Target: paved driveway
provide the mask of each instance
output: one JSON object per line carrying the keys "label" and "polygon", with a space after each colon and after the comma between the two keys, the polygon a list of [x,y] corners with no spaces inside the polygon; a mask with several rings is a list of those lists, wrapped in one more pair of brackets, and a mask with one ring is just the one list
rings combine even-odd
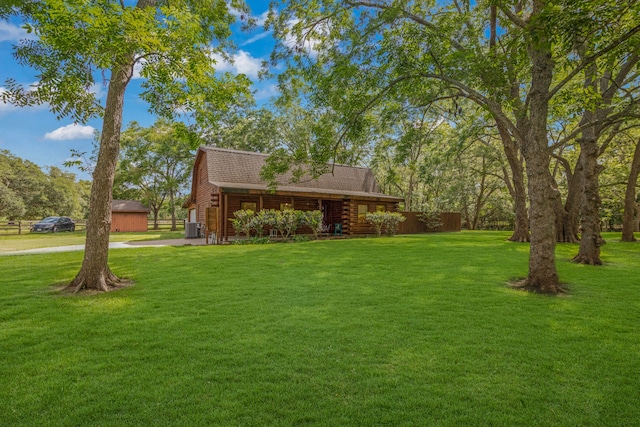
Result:
{"label": "paved driveway", "polygon": [[[196,246],[205,245],[205,238],[200,239],[176,239],[164,240],[142,241],[118,242],[110,242],[109,249],[132,248],[162,246]],[[1,253],[0,255],[11,255],[42,254],[59,252],[80,251],[85,250],[85,244],[81,245],[75,245],[41,248],[39,248]]]}

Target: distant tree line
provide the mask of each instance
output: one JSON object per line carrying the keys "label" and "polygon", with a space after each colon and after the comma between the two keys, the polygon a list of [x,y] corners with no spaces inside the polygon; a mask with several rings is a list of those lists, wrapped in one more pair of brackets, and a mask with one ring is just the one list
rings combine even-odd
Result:
{"label": "distant tree line", "polygon": [[49,167],[43,168],[29,161],[15,156],[6,150],[1,150],[0,155],[0,218],[8,220],[39,219],[43,217],[55,215],[67,216],[78,219],[85,219],[88,214],[88,202],[90,190],[90,182],[85,180],[77,180],[75,174],[64,171],[56,167]]}

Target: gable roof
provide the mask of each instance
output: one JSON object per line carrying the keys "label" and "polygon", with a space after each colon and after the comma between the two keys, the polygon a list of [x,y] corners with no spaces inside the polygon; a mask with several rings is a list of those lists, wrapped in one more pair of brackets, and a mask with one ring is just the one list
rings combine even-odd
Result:
{"label": "gable roof", "polygon": [[[218,187],[229,189],[243,189],[269,191],[268,185],[260,178],[260,170],[265,166],[268,155],[259,153],[218,148],[207,146],[200,146],[198,156],[203,155],[207,164],[208,178],[209,182]],[[346,196],[384,198],[398,200],[402,199],[380,193],[372,170],[368,168],[346,166],[336,164],[333,168],[333,172],[326,173],[315,179],[303,179],[298,182],[290,183],[292,176],[290,172],[279,177],[276,192],[289,192],[322,193],[340,194]]]}
{"label": "gable roof", "polygon": [[140,212],[149,213],[150,209],[144,206],[141,202],[137,201],[129,200],[112,200],[112,212]]}

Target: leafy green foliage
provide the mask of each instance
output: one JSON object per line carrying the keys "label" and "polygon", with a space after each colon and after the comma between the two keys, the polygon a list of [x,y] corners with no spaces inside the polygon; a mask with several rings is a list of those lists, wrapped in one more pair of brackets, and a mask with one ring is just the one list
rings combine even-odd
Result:
{"label": "leafy green foliage", "polygon": [[314,235],[314,238],[317,239],[319,234],[322,230],[323,222],[322,224],[323,218],[322,211],[318,210],[313,210],[311,211],[307,211],[303,212],[302,222],[310,228]]}
{"label": "leafy green foliage", "polygon": [[[48,0],[44,2],[25,2],[13,11],[38,38],[21,41],[15,49],[15,56],[19,62],[36,70],[39,80],[36,86],[25,88],[10,78],[6,83],[7,91],[2,93],[2,99],[23,106],[47,103],[58,117],[70,117],[78,123],[103,114],[103,109],[90,89],[95,82],[95,71],[117,69],[133,60],[141,66],[140,73],[144,78],[142,98],[149,103],[152,112],[164,117],[173,118],[179,109],[195,113],[199,120],[213,120],[238,93],[247,93],[248,81],[244,76],[215,76],[211,53],[222,53],[229,46],[226,40],[230,33],[229,26],[234,20],[225,1],[215,0],[207,7],[200,1],[181,0],[168,3],[149,0],[141,0],[137,6],[126,5],[117,1],[91,1],[71,3],[59,0]],[[244,9],[240,1],[233,1],[233,6]]]}
{"label": "leafy green foliage", "polygon": [[305,225],[309,226],[316,239],[321,229],[322,223],[322,212],[317,210],[311,211],[301,211],[292,209],[276,210],[271,209],[269,210],[262,210],[256,213],[251,210],[238,210],[233,213],[234,217],[230,219],[236,232],[243,234],[249,238],[251,230],[255,231],[257,237],[261,239],[265,226],[274,229],[282,236],[284,240],[288,240],[290,236],[294,236],[297,229]]}
{"label": "leafy green foliage", "polygon": [[255,109],[248,105],[240,105],[229,109],[229,111],[222,113],[219,126],[201,129],[202,137],[207,144],[222,148],[228,148],[253,152],[269,153],[281,144],[282,126],[283,119],[277,116],[270,110],[263,108]]}
{"label": "leafy green foliage", "polygon": [[440,212],[420,212],[418,215],[418,220],[424,223],[426,227],[429,231],[439,231],[443,224],[441,218]]}
{"label": "leafy green foliage", "polygon": [[191,175],[191,168],[198,140],[194,138],[183,123],[171,123],[165,120],[159,120],[151,128],[142,128],[136,122],[130,123],[121,137],[120,161],[117,168],[113,194],[115,198],[140,200],[152,209],[156,224],[161,208],[168,202],[170,215],[175,221],[176,215],[177,201],[181,194],[185,191]]}
{"label": "leafy green foliage", "polygon": [[365,220],[373,226],[377,236],[380,237],[381,235],[383,226],[386,224],[386,219],[385,212],[370,212],[366,214]]}
{"label": "leafy green foliage", "polygon": [[250,234],[250,230],[255,226],[255,215],[253,210],[248,209],[246,210],[238,210],[233,213],[234,218],[229,219],[237,233],[245,234],[246,238],[249,238]]}
{"label": "leafy green foliage", "polygon": [[45,216],[56,215],[70,216],[78,219],[86,217],[88,200],[88,182],[76,181],[75,175],[61,170],[52,166],[46,173],[33,163],[16,157],[4,149],[0,153],[0,216],[11,220],[22,219],[40,219]]}
{"label": "leafy green foliage", "polygon": [[370,212],[366,214],[365,219],[373,226],[377,236],[380,237],[383,229],[388,236],[395,236],[397,229],[399,223],[406,221],[406,217],[397,212]]}

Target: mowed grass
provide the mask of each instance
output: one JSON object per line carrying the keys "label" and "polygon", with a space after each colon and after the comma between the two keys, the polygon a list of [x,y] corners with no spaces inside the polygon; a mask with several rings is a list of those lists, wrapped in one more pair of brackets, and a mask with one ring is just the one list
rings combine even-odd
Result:
{"label": "mowed grass", "polygon": [[[0,234],[0,254],[7,252],[60,246],[83,245],[86,239],[85,231],[51,233],[31,233],[27,232],[21,235],[4,235]],[[128,233],[111,233],[109,241],[118,242],[156,240],[180,238],[184,236],[184,231],[149,230],[148,232]]]}
{"label": "mowed grass", "polygon": [[640,414],[640,244],[624,244],[611,240],[603,249],[604,267],[573,265],[569,261],[577,245],[558,245],[558,268],[571,293],[557,298],[508,289],[507,281],[527,274],[528,245],[505,242],[508,234],[496,232],[454,233],[252,246],[169,247],[111,250],[110,263],[116,273],[136,280],[132,288],[95,296],[62,296],[51,286],[71,279],[80,266],[82,252],[0,257],[0,425],[185,425],[297,425],[590,426],[639,425]]}

